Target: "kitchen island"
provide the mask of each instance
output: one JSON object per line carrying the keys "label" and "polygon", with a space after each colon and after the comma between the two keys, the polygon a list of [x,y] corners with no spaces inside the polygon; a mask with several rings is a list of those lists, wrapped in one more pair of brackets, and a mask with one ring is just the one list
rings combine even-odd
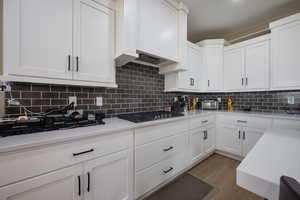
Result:
{"label": "kitchen island", "polygon": [[237,184],[242,187],[263,197],[269,200],[279,200],[280,182],[280,177],[284,175],[294,178],[299,182],[300,180],[300,161],[299,157],[300,153],[300,131],[281,129],[269,129],[262,137],[246,157],[238,168],[237,171]]}

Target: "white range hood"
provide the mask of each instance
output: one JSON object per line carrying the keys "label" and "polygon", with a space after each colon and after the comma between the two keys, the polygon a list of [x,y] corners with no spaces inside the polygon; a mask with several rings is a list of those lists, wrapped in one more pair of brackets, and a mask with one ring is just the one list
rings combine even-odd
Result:
{"label": "white range hood", "polygon": [[117,3],[117,25],[116,29],[117,37],[117,47],[116,62],[117,66],[123,66],[130,62],[140,63],[160,68],[160,73],[166,73],[175,71],[186,70],[186,57],[187,25],[187,19],[188,9],[183,3],[172,0],[119,0]]}

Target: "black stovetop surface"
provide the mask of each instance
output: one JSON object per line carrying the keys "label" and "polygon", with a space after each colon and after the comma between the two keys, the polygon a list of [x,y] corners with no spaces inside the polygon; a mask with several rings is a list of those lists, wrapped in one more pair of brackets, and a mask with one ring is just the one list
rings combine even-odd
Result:
{"label": "black stovetop surface", "polygon": [[117,116],[121,119],[136,123],[140,123],[145,122],[157,120],[171,118],[184,116],[183,114],[179,113],[163,111],[155,111],[151,112],[142,112],[136,113],[122,114]]}

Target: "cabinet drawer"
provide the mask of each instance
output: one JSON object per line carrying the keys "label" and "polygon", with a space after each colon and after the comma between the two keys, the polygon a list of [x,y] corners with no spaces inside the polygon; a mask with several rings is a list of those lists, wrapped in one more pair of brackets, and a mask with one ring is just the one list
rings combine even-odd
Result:
{"label": "cabinet drawer", "polygon": [[158,125],[142,128],[135,130],[135,144],[136,146],[152,142],[153,141],[166,137],[182,133],[188,131],[188,120],[182,120],[174,122]]}
{"label": "cabinet drawer", "polygon": [[274,119],[273,123],[273,127],[275,128],[286,129],[291,129],[300,130],[300,120],[296,120],[280,119]]}
{"label": "cabinet drawer", "polygon": [[218,117],[219,123],[227,124],[231,125],[242,126],[259,129],[265,129],[270,128],[272,123],[272,119],[268,118],[252,117],[240,116],[236,116],[222,115]]}
{"label": "cabinet drawer", "polygon": [[[73,142],[37,148],[22,152],[16,152],[4,153],[0,155],[0,171],[2,172],[0,176],[0,186],[6,185],[18,181],[39,175],[58,169],[62,168],[91,159],[125,149],[129,148],[133,142],[133,136],[132,132],[125,132],[123,133],[91,138]],[[79,154],[82,152],[86,152],[87,153]]]}
{"label": "cabinet drawer", "polygon": [[136,171],[138,171],[146,168],[158,162],[174,155],[181,154],[179,153],[184,152],[186,144],[187,138],[187,134],[181,134],[177,136],[173,136],[169,138],[160,140],[155,142],[140,146],[139,147],[135,149],[135,167]]}
{"label": "cabinet drawer", "polygon": [[140,172],[136,174],[135,195],[136,199],[137,198],[152,190],[153,189],[157,186],[163,183],[173,176],[179,173],[184,167],[184,154],[181,154],[177,156],[164,161],[157,164]]}
{"label": "cabinet drawer", "polygon": [[215,123],[215,116],[213,115],[209,116],[196,118],[191,119],[190,122],[190,129],[194,129],[205,126],[210,124]]}

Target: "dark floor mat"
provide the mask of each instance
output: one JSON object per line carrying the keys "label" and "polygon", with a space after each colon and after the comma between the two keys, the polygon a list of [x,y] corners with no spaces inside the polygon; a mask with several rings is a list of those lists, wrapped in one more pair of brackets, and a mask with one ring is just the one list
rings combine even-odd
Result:
{"label": "dark floor mat", "polygon": [[201,200],[213,190],[213,187],[197,178],[194,177],[188,174],[185,174],[161,189],[145,199],[148,200]]}

